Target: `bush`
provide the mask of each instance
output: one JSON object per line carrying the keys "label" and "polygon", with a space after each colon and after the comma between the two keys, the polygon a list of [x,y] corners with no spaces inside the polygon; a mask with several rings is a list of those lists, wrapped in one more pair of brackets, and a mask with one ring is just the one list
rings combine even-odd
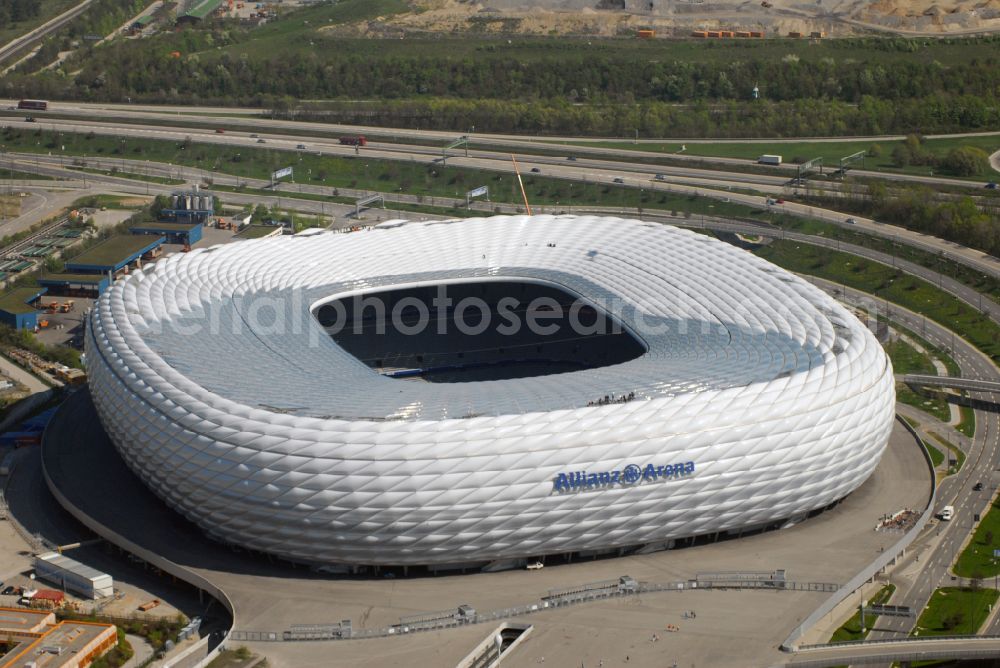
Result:
{"label": "bush", "polygon": [[941,167],[950,173],[959,176],[973,176],[985,173],[990,169],[989,156],[985,151],[976,147],[964,146],[951,150],[941,163]]}

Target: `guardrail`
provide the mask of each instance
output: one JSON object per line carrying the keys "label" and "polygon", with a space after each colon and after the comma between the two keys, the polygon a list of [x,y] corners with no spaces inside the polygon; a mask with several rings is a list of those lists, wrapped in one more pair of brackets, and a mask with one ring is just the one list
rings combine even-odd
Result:
{"label": "guardrail", "polygon": [[[916,538],[931,518],[936,501],[936,485],[933,485],[928,501],[920,517],[908,533],[904,534],[895,544],[880,555],[850,580],[842,589],[831,596],[790,633],[779,648],[786,652],[794,652],[798,649],[795,643],[804,633],[838,605],[849,595],[871,579],[891,562],[898,558]],[[921,438],[907,422],[897,415],[896,419],[919,443],[932,479],[935,479],[934,464]]]}

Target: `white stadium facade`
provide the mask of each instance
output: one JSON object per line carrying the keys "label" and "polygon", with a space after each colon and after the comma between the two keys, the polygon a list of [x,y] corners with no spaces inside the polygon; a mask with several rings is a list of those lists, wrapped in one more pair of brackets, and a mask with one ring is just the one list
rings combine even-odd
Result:
{"label": "white stadium facade", "polygon": [[615,553],[671,547],[677,539],[731,534],[796,521],[841,499],[863,483],[879,463],[892,427],[895,396],[891,365],[876,339],[851,312],[799,278],[727,243],[670,226],[608,217],[500,216],[459,221],[389,222],[367,231],[288,236],[243,242],[173,255],[115,284],[93,309],[86,340],[90,389],[102,423],[127,464],[157,495],[216,539],[301,562],[355,565],[486,565],[559,555]]}

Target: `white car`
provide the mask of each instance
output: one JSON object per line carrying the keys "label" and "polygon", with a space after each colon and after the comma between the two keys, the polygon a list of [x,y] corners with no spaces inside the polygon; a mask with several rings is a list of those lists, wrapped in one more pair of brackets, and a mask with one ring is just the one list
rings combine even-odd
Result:
{"label": "white car", "polygon": [[544,568],[544,564],[540,561],[536,561],[527,564],[526,568],[529,570],[538,570]]}

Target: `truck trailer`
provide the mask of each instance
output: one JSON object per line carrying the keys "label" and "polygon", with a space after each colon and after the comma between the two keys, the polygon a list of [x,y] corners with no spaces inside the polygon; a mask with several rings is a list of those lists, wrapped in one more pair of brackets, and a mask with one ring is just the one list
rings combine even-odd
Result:
{"label": "truck trailer", "polygon": [[782,165],[782,155],[765,154],[760,156],[757,160],[758,164],[773,165]]}

